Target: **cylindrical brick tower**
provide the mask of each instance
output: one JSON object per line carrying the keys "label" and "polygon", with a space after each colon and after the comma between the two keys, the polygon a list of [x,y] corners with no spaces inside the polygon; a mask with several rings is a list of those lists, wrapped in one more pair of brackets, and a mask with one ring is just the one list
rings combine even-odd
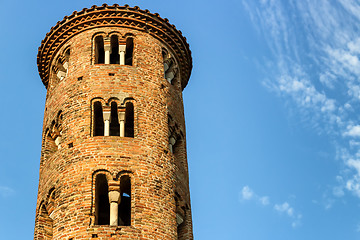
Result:
{"label": "cylindrical brick tower", "polygon": [[111,6],[104,5],[76,12],[56,24],[45,37],[40,46],[37,60],[40,76],[47,90],[43,135],[34,239],[184,239],[193,239],[186,147],[185,125],[182,92],[188,82],[192,67],[191,53],[185,38],[168,20],[137,7],[115,5]]}

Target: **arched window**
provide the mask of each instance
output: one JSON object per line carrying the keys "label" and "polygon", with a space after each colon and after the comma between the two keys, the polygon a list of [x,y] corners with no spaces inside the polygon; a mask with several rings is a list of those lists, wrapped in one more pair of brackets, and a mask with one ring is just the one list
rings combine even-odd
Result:
{"label": "arched window", "polygon": [[130,137],[134,137],[134,106],[132,102],[126,102],[125,107],[119,107],[116,101],[111,102],[110,106],[103,106],[102,102],[97,101],[93,103],[93,128],[92,132],[93,136],[111,136]]}
{"label": "arched window", "polygon": [[162,54],[163,58],[164,74],[165,79],[171,84],[174,84],[173,80],[176,76],[178,71],[178,66],[177,66],[174,58],[164,49],[163,48]]}
{"label": "arched window", "polygon": [[119,46],[118,36],[114,35],[112,36],[111,37],[111,49],[110,60],[110,64],[120,64]]}
{"label": "arched window", "polygon": [[55,143],[55,140],[52,138],[50,129],[47,129],[45,133],[45,143],[44,158],[47,159],[54,153],[55,153],[58,148],[57,147]]}
{"label": "arched window", "polygon": [[119,136],[120,134],[120,126],[118,118],[118,109],[117,104],[116,102],[112,102],[111,105],[111,113],[110,130],[110,136]]}
{"label": "arched window", "polygon": [[54,187],[49,190],[48,199],[48,212],[50,215],[50,217],[55,207],[55,189]]}
{"label": "arched window", "polygon": [[125,175],[120,177],[120,182],[121,200],[118,209],[118,225],[121,226],[130,226],[131,224],[131,180],[129,176]]}
{"label": "arched window", "polygon": [[132,66],[133,58],[133,47],[134,49],[133,42],[133,38],[129,37],[126,40],[126,44],[125,61],[125,65],[129,65]]}
{"label": "arched window", "polygon": [[185,226],[184,222],[185,220],[186,210],[185,203],[182,199],[178,192],[175,192],[175,196],[176,212],[177,231],[178,240],[179,239],[185,239],[186,230],[184,226]]}
{"label": "arched window", "polygon": [[104,45],[104,41],[102,36],[98,36],[96,37],[95,38],[95,64],[104,64],[105,62],[105,56]]}
{"label": "arched window", "polygon": [[50,218],[48,213],[45,207],[45,205],[42,205],[39,210],[39,213],[37,221],[37,230],[38,228],[37,235],[37,239],[43,239],[48,240],[52,239],[53,235],[53,220]]}
{"label": "arched window", "polygon": [[94,124],[94,128],[93,135],[96,136],[104,136],[104,123],[102,106],[101,102],[97,101],[98,102],[95,102],[93,106],[94,106],[94,119],[93,117]]}
{"label": "arched window", "polygon": [[70,55],[70,49],[67,49],[64,54],[64,59],[63,66],[66,71],[66,76],[68,72],[69,63]]}
{"label": "arched window", "polygon": [[134,137],[134,107],[132,102],[128,102],[126,103],[125,120],[125,137]]}
{"label": "arched window", "polygon": [[95,224],[98,225],[109,225],[110,221],[110,207],[108,193],[108,183],[105,174],[99,174],[96,176],[95,191]]}

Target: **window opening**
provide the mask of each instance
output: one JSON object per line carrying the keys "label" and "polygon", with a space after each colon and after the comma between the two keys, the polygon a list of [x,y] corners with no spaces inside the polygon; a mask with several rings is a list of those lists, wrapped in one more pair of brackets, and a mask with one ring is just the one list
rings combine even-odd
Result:
{"label": "window opening", "polygon": [[98,101],[94,103],[94,136],[104,136],[104,126],[103,113],[102,106],[101,102]]}
{"label": "window opening", "polygon": [[125,175],[120,178],[120,183],[121,199],[120,204],[118,210],[119,221],[118,225],[121,226],[130,226],[131,224],[131,181],[129,176]]}
{"label": "window opening", "polygon": [[61,81],[62,80],[66,77],[67,73],[68,62],[64,62],[64,65],[60,59],[59,59],[56,65],[57,72],[56,74],[57,78]]}
{"label": "window opening", "polygon": [[53,220],[50,218],[48,213],[44,205],[43,204],[40,210],[40,214],[39,217],[38,222],[40,226],[39,228],[40,230],[39,239],[52,239],[53,235]]}
{"label": "window opening", "polygon": [[125,120],[125,137],[134,137],[134,107],[132,102],[128,102],[126,103]]}
{"label": "window opening", "polygon": [[56,152],[57,148],[56,143],[55,145],[55,140],[52,138],[50,129],[47,129],[45,136],[45,152],[44,150],[45,159],[48,159],[52,154]]}
{"label": "window opening", "polygon": [[132,66],[133,58],[133,38],[127,38],[126,40],[126,44],[125,61],[125,65],[129,65]]}
{"label": "window opening", "polygon": [[65,60],[63,66],[64,67],[66,71],[66,76],[68,72],[69,63],[70,53],[70,49],[67,49],[65,53]]}
{"label": "window opening", "polygon": [[164,64],[164,70],[165,76],[166,74],[172,65],[173,63],[174,62],[170,59],[166,59],[163,64]]}
{"label": "window opening", "polygon": [[184,237],[184,224],[186,211],[185,208],[185,203],[182,199],[178,192],[175,192],[176,213],[177,231],[178,240],[179,239],[183,239]]}
{"label": "window opening", "polygon": [[109,225],[110,221],[110,207],[108,193],[108,183],[105,174],[100,174],[96,176],[95,191],[96,196],[95,197],[95,221],[97,225]]}
{"label": "window opening", "polygon": [[95,39],[95,64],[104,64],[105,60],[104,42],[103,37],[101,36],[97,36]]}
{"label": "window opening", "polygon": [[118,37],[116,35],[112,35],[114,36],[111,36],[111,49],[110,60],[110,64],[118,64],[120,63],[119,46]]}
{"label": "window opening", "polygon": [[163,59],[164,73],[164,77],[170,84],[174,84],[173,80],[176,76],[178,71],[178,68],[173,57],[164,49],[163,49],[162,53]]}
{"label": "window opening", "polygon": [[120,126],[118,118],[117,108],[117,104],[116,102],[112,102],[111,105],[111,112],[110,129],[110,136],[119,136],[120,134]]}

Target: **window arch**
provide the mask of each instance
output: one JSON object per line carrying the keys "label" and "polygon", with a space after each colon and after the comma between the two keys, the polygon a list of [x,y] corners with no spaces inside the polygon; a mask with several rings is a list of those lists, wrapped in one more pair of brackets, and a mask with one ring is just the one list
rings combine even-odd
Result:
{"label": "window arch", "polygon": [[47,128],[45,132],[44,141],[45,141],[44,158],[45,160],[49,158],[53,155],[52,154],[56,152],[57,148],[56,143],[55,145],[55,140],[52,138],[50,128]]}
{"label": "window arch", "polygon": [[117,35],[112,35],[110,40],[111,48],[110,60],[110,64],[120,64],[119,46],[119,42],[118,37]]}
{"label": "window arch", "polygon": [[92,117],[93,121],[92,136],[111,136],[130,137],[134,138],[134,105],[131,101],[133,100],[127,100],[121,104],[119,100],[115,98],[111,98],[107,104],[101,99],[97,100],[93,102]]}
{"label": "window arch", "polygon": [[95,187],[95,224],[98,225],[109,225],[110,221],[110,206],[108,192],[108,182],[105,174],[98,174],[97,176],[96,174]]}
{"label": "window arch", "polygon": [[55,187],[52,187],[49,191],[47,198],[48,210],[49,216],[51,216],[53,211],[54,211],[55,205]]}
{"label": "window arch", "polygon": [[125,119],[125,137],[134,137],[134,106],[132,102],[126,102]]}
{"label": "window arch", "polygon": [[49,216],[49,215],[44,203],[41,203],[38,214],[37,219],[37,239],[43,239],[48,240],[52,239],[53,235],[53,221]]}
{"label": "window arch", "polygon": [[53,62],[52,67],[52,71],[51,75],[50,84],[51,87],[55,86],[58,82],[63,80],[66,76],[67,77],[69,65],[70,53],[70,49],[68,46],[64,51],[57,56]]}
{"label": "window arch", "polygon": [[169,149],[171,153],[173,153],[177,159],[180,153],[180,147],[183,143],[183,134],[180,128],[170,114],[168,114],[168,124],[169,130],[168,128],[169,136]]}
{"label": "window arch", "polygon": [[162,51],[163,61],[164,73],[164,77],[170,84],[174,84],[174,81],[172,81],[176,78],[178,71],[178,67],[174,58],[166,49],[163,49]]}
{"label": "window arch", "polygon": [[57,114],[56,118],[49,124],[44,133],[44,135],[43,139],[44,143],[42,152],[42,156],[43,158],[41,163],[42,165],[43,161],[51,157],[57,150],[61,148],[62,140],[62,132],[63,128],[62,124],[63,118],[63,114],[61,110],[57,113]]}
{"label": "window arch", "polygon": [[94,119],[93,117],[94,125],[94,130],[93,135],[96,136],[104,136],[104,124],[103,113],[102,104],[100,101],[96,101],[93,106],[94,110],[93,108]]}
{"label": "window arch", "polygon": [[127,171],[121,171],[113,178],[107,170],[96,170],[93,175],[93,192],[94,196],[92,212],[93,219],[92,224],[95,225],[126,226],[131,226],[131,201],[132,197],[131,190],[131,172]]}
{"label": "window arch", "polygon": [[104,41],[103,36],[99,35],[100,36],[96,36],[94,41],[95,43],[95,64],[104,64],[105,62],[105,58]]}
{"label": "window arch", "polygon": [[126,44],[125,61],[125,65],[127,65],[132,66],[133,64],[133,50],[134,48],[133,39],[132,37],[128,37],[126,40]]}
{"label": "window arch", "polygon": [[185,202],[177,191],[175,193],[176,217],[177,227],[177,233],[178,239],[184,239],[186,232],[185,226],[186,226],[184,222],[186,221],[186,212],[187,206]]}
{"label": "window arch", "polygon": [[121,226],[130,226],[131,224],[131,179],[129,175],[122,175],[120,179],[120,193],[121,199],[118,210],[118,225]]}
{"label": "window arch", "polygon": [[98,35],[93,38],[94,50],[93,54],[94,64],[115,64],[126,65],[133,66],[133,52],[134,48],[133,35],[131,34],[126,34],[124,38],[118,33],[114,32],[109,34],[101,33],[101,35]]}
{"label": "window arch", "polygon": [[116,102],[111,102],[111,109],[110,132],[110,136],[120,136],[120,125],[118,117],[118,107]]}

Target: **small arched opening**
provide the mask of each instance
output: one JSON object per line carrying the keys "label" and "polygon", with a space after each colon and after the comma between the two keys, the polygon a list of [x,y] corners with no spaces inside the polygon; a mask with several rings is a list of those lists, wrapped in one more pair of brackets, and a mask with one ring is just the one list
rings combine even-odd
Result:
{"label": "small arched opening", "polygon": [[129,65],[132,66],[133,62],[133,48],[134,50],[133,38],[129,37],[126,40],[126,44],[125,61],[125,65]]}
{"label": "small arched opening", "polygon": [[126,103],[125,118],[125,137],[134,137],[134,107],[132,102],[128,102]]}
{"label": "small arched opening", "polygon": [[118,118],[118,114],[117,109],[118,109],[117,104],[116,102],[112,102],[111,105],[111,112],[110,129],[110,136],[119,136],[120,134],[120,126]]}
{"label": "small arched opening", "polygon": [[121,226],[130,226],[131,224],[131,180],[129,176],[125,175],[120,177],[120,182],[121,200],[119,205],[118,212],[118,217],[119,215],[118,222],[119,220],[118,225]]}
{"label": "small arched opening", "polygon": [[110,40],[111,44],[110,65],[111,64],[118,64],[120,63],[119,46],[118,36],[116,35],[112,35]]}
{"label": "small arched opening", "polygon": [[99,174],[96,176],[95,187],[95,224],[98,225],[109,225],[110,223],[110,207],[108,193],[108,184],[107,179],[105,174]]}
{"label": "small arched opening", "polygon": [[96,37],[95,38],[95,64],[104,64],[105,62],[105,56],[104,45],[104,41],[103,36],[98,36]]}
{"label": "small arched opening", "polygon": [[94,119],[93,117],[94,125],[94,130],[93,135],[96,136],[104,136],[104,126],[103,111],[101,102],[97,101],[98,102],[95,102],[93,106],[94,108],[93,112],[94,114]]}

